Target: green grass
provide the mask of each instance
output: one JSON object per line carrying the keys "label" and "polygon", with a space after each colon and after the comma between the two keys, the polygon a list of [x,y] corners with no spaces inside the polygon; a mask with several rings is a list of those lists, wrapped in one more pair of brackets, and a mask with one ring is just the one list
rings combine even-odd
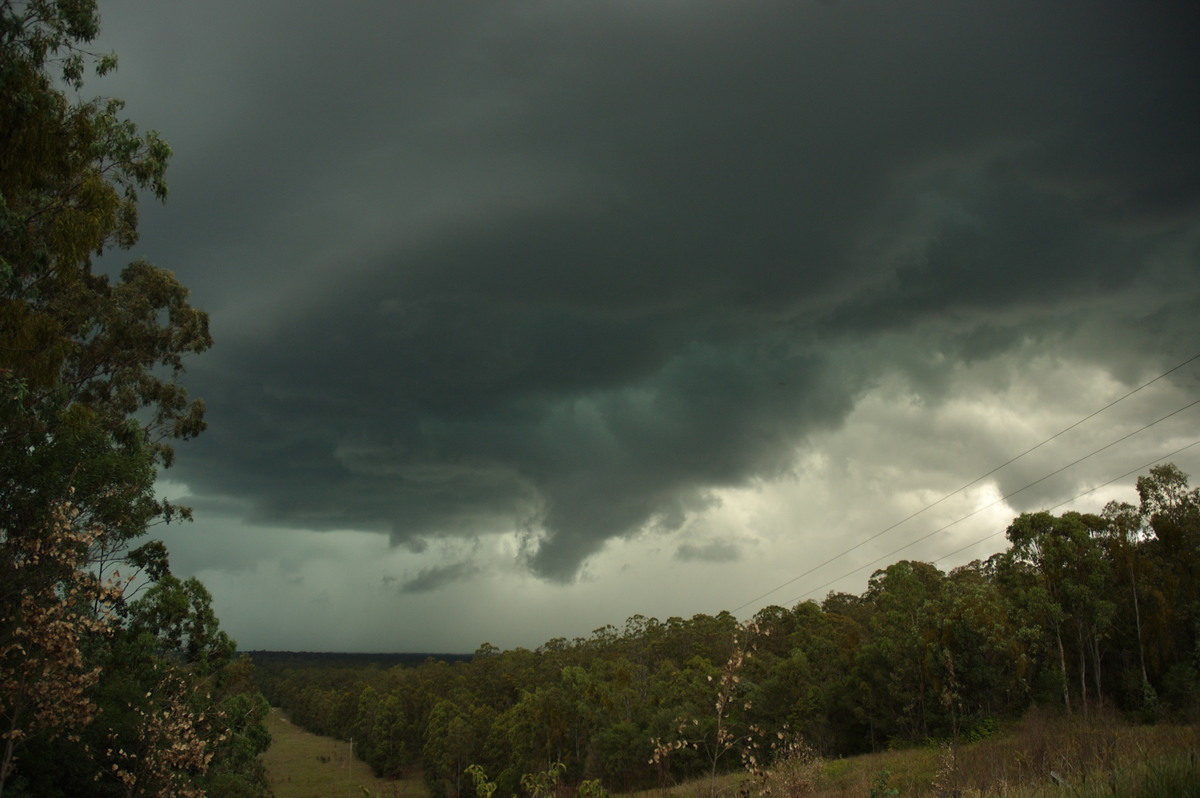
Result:
{"label": "green grass", "polygon": [[1088,795],[1135,795],[1150,798],[1200,798],[1200,766],[1195,757],[1188,755],[1165,758],[1155,762],[1153,766],[1143,766],[1129,773],[1120,775],[1114,780],[1111,791],[1105,793],[1097,789]]}
{"label": "green grass", "polygon": [[429,794],[420,778],[392,781],[375,778],[369,766],[357,759],[351,759],[349,742],[314,735],[290,723],[279,709],[272,709],[267,721],[272,737],[272,746],[262,757],[276,798],[424,798]]}

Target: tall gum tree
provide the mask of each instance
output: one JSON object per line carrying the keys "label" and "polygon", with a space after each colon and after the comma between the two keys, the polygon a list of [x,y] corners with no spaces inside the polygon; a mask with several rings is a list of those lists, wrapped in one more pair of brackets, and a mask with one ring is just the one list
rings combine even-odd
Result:
{"label": "tall gum tree", "polygon": [[170,272],[140,261],[128,265],[115,280],[92,269],[94,256],[133,245],[137,238],[137,202],[142,191],[166,198],[165,172],[171,149],[156,132],[142,133],[122,116],[120,100],[77,100],[88,63],[102,74],[115,67],[115,58],[94,56],[84,49],[99,31],[96,4],[87,0],[1,0],[0,7],[0,347],[0,522],[7,537],[44,525],[53,506],[73,490],[72,503],[84,521],[99,526],[114,544],[138,537],[155,518],[173,518],[179,510],[154,498],[153,485],[157,467],[172,464],[171,440],[193,437],[203,429],[203,403],[189,398],[180,380],[184,358],[211,346],[207,315],[189,305],[186,290]]}
{"label": "tall gum tree", "polygon": [[1154,664],[1172,662],[1171,673],[1164,673],[1169,689],[1180,694],[1193,693],[1200,682],[1200,488],[1190,488],[1188,476],[1173,464],[1168,463],[1153,467],[1149,474],[1138,478],[1137,488],[1140,499],[1139,513],[1148,532],[1146,544],[1147,557],[1156,573],[1147,621],[1161,632],[1155,636]]}
{"label": "tall gum tree", "polygon": [[1005,531],[1012,547],[1000,559],[1001,577],[1013,591],[1021,581],[1015,577],[1023,571],[1030,578],[1024,588],[1029,615],[1025,624],[1052,629],[1058,657],[1064,705],[1069,713],[1072,709],[1067,648],[1073,648],[1077,670],[1081,708],[1087,712],[1089,660],[1096,699],[1102,698],[1101,647],[1111,630],[1115,606],[1110,599],[1113,583],[1110,563],[1101,544],[1100,532],[1104,525],[1102,519],[1073,512],[1055,516],[1047,512],[1021,514]]}
{"label": "tall gum tree", "polygon": [[1106,546],[1108,559],[1112,564],[1117,585],[1128,598],[1127,614],[1131,614],[1133,623],[1132,636],[1136,644],[1136,655],[1140,678],[1139,689],[1142,709],[1148,709],[1156,702],[1146,658],[1146,634],[1143,628],[1141,586],[1144,582],[1145,560],[1143,553],[1145,539],[1143,522],[1138,509],[1127,503],[1112,501],[1105,506],[1102,513],[1104,524],[1102,543]]}
{"label": "tall gum tree", "polygon": [[[138,568],[154,578],[167,574],[166,552],[159,543],[130,548],[153,522],[187,516],[187,511],[156,499],[154,485],[158,469],[172,464],[172,441],[190,438],[204,429],[204,404],[189,397],[181,381],[185,358],[211,346],[207,314],[189,305],[187,289],[169,272],[142,261],[130,263],[115,278],[95,268],[95,258],[109,252],[108,262],[137,240],[138,198],[145,193],[164,200],[170,148],[156,132],[142,132],[123,116],[119,99],[82,99],[85,74],[112,71],[117,60],[88,50],[100,30],[96,0],[0,0],[0,667],[1,713],[8,722],[0,795],[22,763],[18,745],[50,745],[61,728],[75,738],[95,713],[87,710],[97,673],[107,672],[99,658],[111,647],[101,640],[121,628],[119,617],[100,613],[100,600],[65,602],[85,573],[106,581],[108,570]],[[59,680],[19,679],[21,664],[38,658],[72,663]],[[60,538],[82,540],[66,558],[29,557],[27,553]],[[39,622],[56,633],[30,637]],[[67,706],[82,707],[78,712],[55,711]]]}

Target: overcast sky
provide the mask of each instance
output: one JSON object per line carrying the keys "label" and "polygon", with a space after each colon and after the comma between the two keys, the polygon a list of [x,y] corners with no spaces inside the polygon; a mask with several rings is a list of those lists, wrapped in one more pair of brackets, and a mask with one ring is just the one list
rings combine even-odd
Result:
{"label": "overcast sky", "polygon": [[[1137,502],[1130,472],[1200,440],[1198,359],[984,479],[972,481],[1200,352],[1200,32],[1191,3],[1015,0],[738,0],[542,0],[326,3],[273,0],[159,3],[102,1],[102,49],[120,55],[120,72],[88,87],[126,100],[129,117],[164,134],[174,148],[167,205],[146,201],[137,255],[176,272],[211,316],[215,348],[190,362],[188,388],[208,403],[209,431],[181,447],[161,491],[196,508],[194,524],[163,530],[176,572],[207,583],[224,626],[244,648],[471,652],[485,640],[506,649],[579,636],[637,613],[662,619],[822,598],[832,588],[860,594],[871,571],[901,558],[936,560],[943,570],[1003,549],[1005,525],[1020,511]],[[1168,458],[1200,478],[1200,445]],[[969,487],[893,529],[880,532],[970,482]]]}

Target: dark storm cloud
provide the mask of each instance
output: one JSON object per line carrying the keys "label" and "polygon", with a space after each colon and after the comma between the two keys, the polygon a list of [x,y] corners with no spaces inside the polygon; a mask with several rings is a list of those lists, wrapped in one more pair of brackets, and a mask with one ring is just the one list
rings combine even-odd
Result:
{"label": "dark storm cloud", "polygon": [[479,567],[469,561],[459,561],[448,565],[434,566],[423,569],[414,577],[406,581],[400,588],[401,593],[421,593],[434,591],[446,585],[475,576],[480,572]]}
{"label": "dark storm cloud", "polygon": [[740,551],[736,545],[728,541],[717,540],[701,543],[685,543],[678,548],[675,555],[676,559],[687,562],[693,561],[708,562],[730,562],[740,559]]}
{"label": "dark storm cloud", "polygon": [[[218,347],[194,367],[192,388],[209,402],[211,427],[181,458],[177,476],[198,493],[248,499],[259,521],[315,529],[375,529],[416,550],[437,537],[521,530],[526,564],[541,576],[567,581],[606,541],[650,528],[675,529],[717,489],[784,474],[809,433],[838,425],[883,369],[906,369],[919,389],[936,392],[940,376],[917,367],[936,352],[953,361],[992,357],[1031,337],[1116,368],[1144,350],[1170,361],[1200,338],[1194,315],[1200,205],[1200,120],[1192,20],[1169,3],[765,3],[446,4],[324,13],[300,4],[261,13],[259,35],[241,30],[199,92],[186,50],[177,58],[179,137],[162,121],[180,153],[171,213],[185,221],[145,243],[162,263],[174,262],[213,317]],[[428,589],[473,572],[462,562],[421,573],[404,590]],[[1077,331],[1098,313],[1112,315],[1101,342],[1079,345]],[[694,546],[679,556],[710,557],[712,547]]]}

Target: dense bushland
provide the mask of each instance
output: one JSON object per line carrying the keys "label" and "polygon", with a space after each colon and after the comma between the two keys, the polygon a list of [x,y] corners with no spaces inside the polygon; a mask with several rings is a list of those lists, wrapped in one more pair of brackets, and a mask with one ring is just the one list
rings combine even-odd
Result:
{"label": "dense bushland", "polygon": [[550,640],[535,651],[481,646],[470,662],[429,661],[417,667],[296,668],[280,663],[260,669],[264,692],[310,730],[355,740],[356,751],[382,775],[420,767],[435,795],[475,794],[466,768],[481,765],[502,794],[519,794],[521,776],[564,764],[566,783],[598,778],[611,791],[626,791],[734,769],[770,758],[781,742],[799,740],[818,755],[844,755],[933,740],[982,740],[1035,704],[1083,719],[1102,710],[1149,722],[1192,712],[1200,683],[1200,496],[1176,467],[1164,464],[1138,480],[1139,504],[1111,503],[1098,514],[1024,514],[1010,524],[1008,550],[945,573],[927,562],[900,561],[873,574],[863,595],[831,594],[823,601],[765,608],[744,624],[727,612],[664,620],[634,616],[620,628],[605,626],[587,638]]}

